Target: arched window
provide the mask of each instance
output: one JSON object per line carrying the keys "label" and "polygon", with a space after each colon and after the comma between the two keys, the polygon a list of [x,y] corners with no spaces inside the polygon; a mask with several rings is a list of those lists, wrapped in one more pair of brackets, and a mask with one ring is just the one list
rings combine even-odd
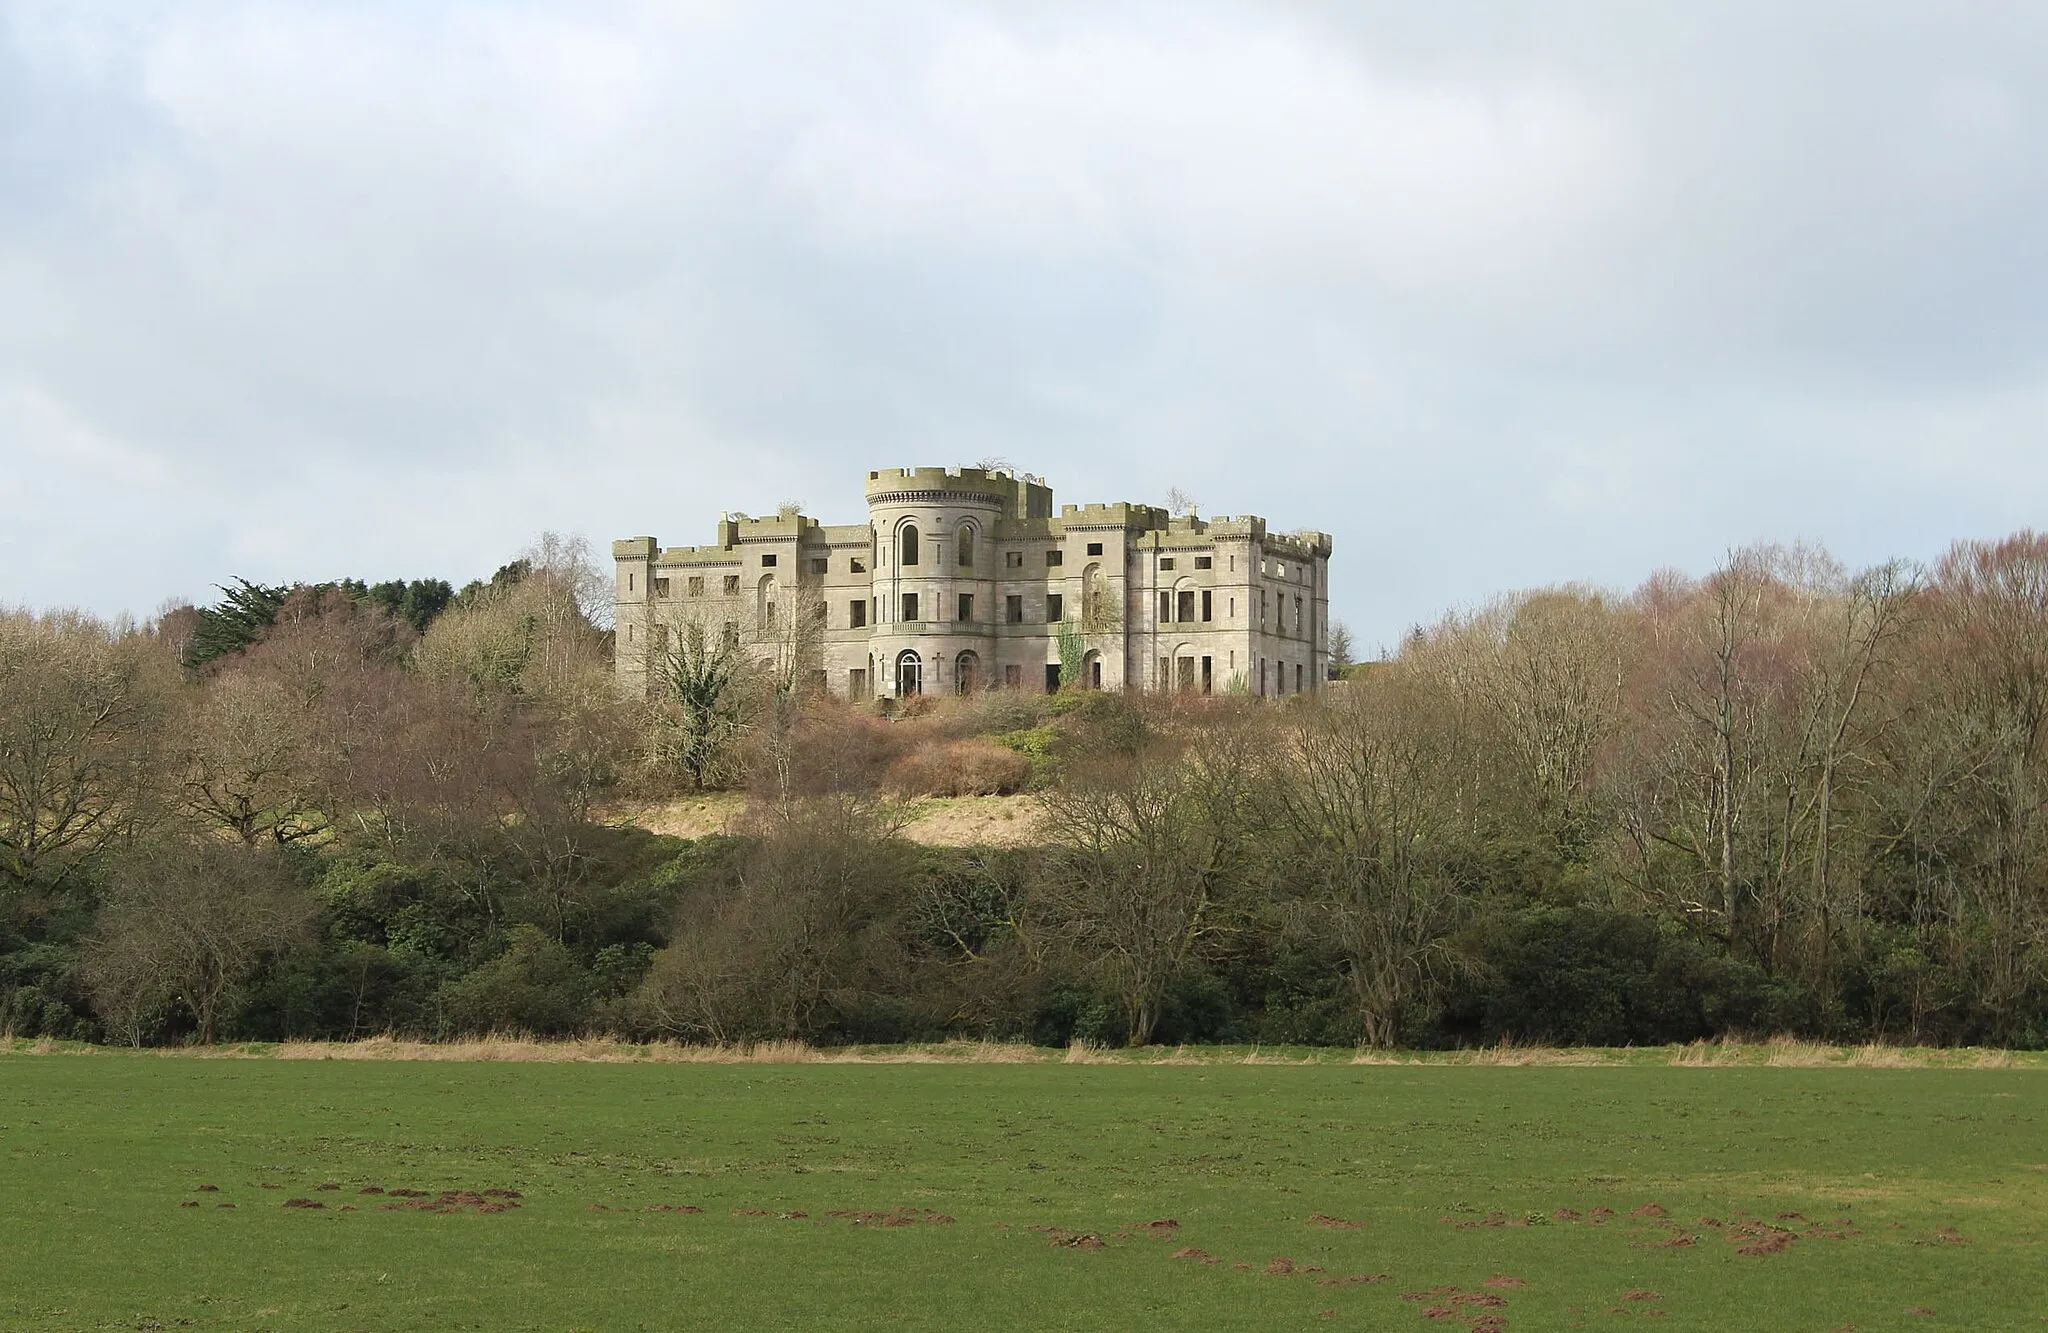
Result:
{"label": "arched window", "polygon": [[905,523],[900,532],[900,564],[907,566],[913,566],[919,564],[919,532],[915,524]]}
{"label": "arched window", "polygon": [[957,566],[963,570],[972,570],[975,564],[975,529],[971,524],[962,523],[957,530]]}
{"label": "arched window", "polygon": [[954,687],[956,695],[972,695],[979,688],[980,678],[980,666],[978,654],[971,650],[960,652],[956,660]]}
{"label": "arched window", "polygon": [[921,664],[916,650],[904,650],[897,659],[897,695],[905,699],[922,693]]}

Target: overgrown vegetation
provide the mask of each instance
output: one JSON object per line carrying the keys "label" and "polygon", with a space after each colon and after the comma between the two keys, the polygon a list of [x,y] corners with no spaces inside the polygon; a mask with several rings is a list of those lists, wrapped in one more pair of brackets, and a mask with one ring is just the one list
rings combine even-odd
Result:
{"label": "overgrown vegetation", "polygon": [[[0,1032],[150,1043],[251,1038],[611,1033],[701,1041],[885,1042],[953,1037],[1048,1043],[1233,1042],[1389,1046],[1685,1042],[1735,1032],[1788,1032],[1829,1040],[2048,1046],[2048,536],[1959,545],[1933,569],[1846,572],[1812,550],[1744,550],[1703,580],[1660,577],[1625,598],[1573,587],[1519,595],[1428,628],[1319,697],[1287,700],[1004,693],[917,702],[894,718],[806,693],[818,643],[802,604],[671,639],[647,700],[618,698],[602,616],[609,583],[577,545],[549,538],[487,583],[236,587],[219,606],[132,628],[61,613],[0,617]],[[1011,792],[1040,813],[1041,846],[934,849],[899,837],[909,797]],[[690,843],[604,822],[606,803],[724,783],[752,792],[744,828]]]}

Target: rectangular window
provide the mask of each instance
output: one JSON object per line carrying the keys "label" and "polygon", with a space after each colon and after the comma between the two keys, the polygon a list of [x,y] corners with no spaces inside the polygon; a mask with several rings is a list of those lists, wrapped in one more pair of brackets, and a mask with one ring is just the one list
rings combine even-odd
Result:
{"label": "rectangular window", "polygon": [[1295,679],[1294,686],[1296,694],[1302,692],[1304,687],[1304,664],[1296,663],[1294,669]]}
{"label": "rectangular window", "polygon": [[1054,567],[1063,565],[1063,551],[1057,550],[1048,550],[1045,554],[1045,562],[1048,567]]}
{"label": "rectangular window", "polygon": [[1197,556],[1195,559],[1195,568],[1198,570],[1209,570],[1213,568],[1213,558],[1209,556]]}
{"label": "rectangular window", "polygon": [[1294,599],[1295,624],[1297,634],[1303,633],[1304,620],[1303,615],[1303,598],[1298,595]]}
{"label": "rectangular window", "polygon": [[739,592],[740,578],[737,574],[724,575],[723,582],[723,592],[727,597],[737,596]]}
{"label": "rectangular window", "polygon": [[821,600],[810,605],[809,613],[815,624],[822,627],[829,623],[829,612],[827,604]]}
{"label": "rectangular window", "polygon": [[1063,596],[1059,594],[1048,594],[1046,598],[1046,620],[1048,624],[1060,622],[1063,618]]}
{"label": "rectangular window", "polygon": [[1086,553],[1090,556],[1099,556],[1103,554],[1104,548],[1103,543],[1099,542],[1089,542],[1086,547]]}
{"label": "rectangular window", "polygon": [[1047,664],[1045,668],[1045,693],[1050,694],[1056,694],[1060,688],[1061,680],[1061,665],[1056,662]]}
{"label": "rectangular window", "polygon": [[666,577],[658,577],[653,580],[655,592],[658,598],[666,599],[670,597],[670,579]]}
{"label": "rectangular window", "polygon": [[1234,622],[1235,618],[1235,600],[1233,595],[1228,601],[1228,617],[1230,621]]}
{"label": "rectangular window", "polygon": [[1003,682],[1005,687],[1011,689],[1020,689],[1022,682],[1022,667],[1015,664],[1004,665],[1003,672]]}
{"label": "rectangular window", "polygon": [[1182,622],[1191,622],[1195,620],[1195,612],[1196,596],[1195,591],[1190,589],[1177,592],[1177,605],[1175,619]]}
{"label": "rectangular window", "polygon": [[1022,569],[1023,560],[1021,551],[1010,551],[1005,553],[1005,566],[1009,568]]}
{"label": "rectangular window", "polygon": [[1158,670],[1156,680],[1157,687],[1162,690],[1169,689],[1171,684],[1170,665],[1170,659],[1166,657],[1159,657],[1158,662]]}
{"label": "rectangular window", "polygon": [[829,559],[823,558],[813,558],[810,565],[811,573],[817,576],[822,576],[829,573]]}
{"label": "rectangular window", "polygon": [[705,585],[703,576],[692,576],[687,579],[686,591],[689,597],[700,597],[704,595]]}
{"label": "rectangular window", "polygon": [[1213,692],[1213,658],[1204,654],[1201,658],[1201,694],[1208,695]]}
{"label": "rectangular window", "polygon": [[628,592],[635,591],[635,574],[628,572]]}
{"label": "rectangular window", "polygon": [[915,622],[919,620],[919,595],[915,593],[902,594],[901,611],[901,620],[907,622]]}
{"label": "rectangular window", "polygon": [[848,671],[848,698],[854,701],[865,701],[868,697],[867,672],[865,668],[853,668]]}
{"label": "rectangular window", "polygon": [[865,628],[867,621],[867,613],[868,607],[866,599],[854,599],[849,604],[849,616],[848,623],[850,628]]}
{"label": "rectangular window", "polygon": [[779,558],[774,554],[763,554],[760,558],[760,563],[762,567],[775,567]]}
{"label": "rectangular window", "polygon": [[1158,618],[1161,623],[1169,623],[1172,619],[1172,591],[1161,589],[1158,598],[1159,607]]}
{"label": "rectangular window", "polygon": [[1194,656],[1183,656],[1178,659],[1177,666],[1178,670],[1177,687],[1183,691],[1192,691],[1195,686],[1195,676],[1196,664]]}
{"label": "rectangular window", "polygon": [[1006,597],[1005,617],[1007,624],[1023,624],[1023,596],[1014,594]]}
{"label": "rectangular window", "polygon": [[666,650],[668,643],[669,627],[665,624],[656,624],[651,627],[653,647],[658,650]]}
{"label": "rectangular window", "polygon": [[961,622],[971,622],[974,618],[974,594],[957,594],[957,612],[956,619]]}
{"label": "rectangular window", "polygon": [[850,572],[857,573],[866,572],[866,565],[864,561],[858,559],[850,560]]}
{"label": "rectangular window", "polygon": [[1200,592],[1201,608],[1200,619],[1205,622],[1212,622],[1212,591],[1204,589]]}
{"label": "rectangular window", "polygon": [[1172,556],[1160,559],[1158,566],[1161,570],[1170,571],[1176,569],[1176,560]]}

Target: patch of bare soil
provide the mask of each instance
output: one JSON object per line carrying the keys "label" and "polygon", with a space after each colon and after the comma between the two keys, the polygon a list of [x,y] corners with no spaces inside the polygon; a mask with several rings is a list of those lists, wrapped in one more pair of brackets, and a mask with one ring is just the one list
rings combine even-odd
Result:
{"label": "patch of bare soil", "polygon": [[1365,1223],[1343,1219],[1317,1212],[1308,1219],[1309,1224],[1330,1229],[1361,1229],[1365,1228]]}
{"label": "patch of bare soil", "polygon": [[[855,1226],[899,1227],[922,1224],[933,1225],[952,1225],[957,1220],[950,1215],[911,1207],[900,1207],[886,1212],[854,1209],[827,1210],[826,1217],[844,1221]],[[802,1218],[808,1215],[799,1211],[779,1215],[785,1218]]]}
{"label": "patch of bare soil", "polygon": [[502,1213],[519,1207],[518,1199],[522,1196],[515,1190],[493,1189],[485,1191],[465,1190],[448,1190],[429,1198],[424,1190],[391,1190],[388,1195],[399,1200],[378,1205],[381,1211],[413,1210],[445,1215],[470,1211],[480,1215]]}
{"label": "patch of bare soil", "polygon": [[1289,1256],[1275,1256],[1263,1271],[1267,1275],[1284,1276],[1311,1275],[1325,1271],[1322,1267],[1314,1265],[1301,1265]]}

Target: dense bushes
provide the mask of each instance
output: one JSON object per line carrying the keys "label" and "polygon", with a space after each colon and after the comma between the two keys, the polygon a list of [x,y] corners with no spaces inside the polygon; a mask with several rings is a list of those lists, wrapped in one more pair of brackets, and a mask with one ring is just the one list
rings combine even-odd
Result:
{"label": "dense bushes", "polygon": [[[730,668],[737,695],[621,701],[589,604],[604,582],[544,551],[449,600],[439,587],[246,589],[228,607],[135,629],[72,616],[0,615],[0,1032],[158,1042],[252,1037],[612,1032],[702,1040],[890,1041],[955,1035],[1055,1042],[1656,1043],[1763,1030],[1848,1039],[2048,1043],[2048,537],[1963,545],[1922,576],[1889,565],[1852,578],[1812,551],[1742,551],[1706,580],[1657,579],[1629,598],[1553,589],[1445,620],[1319,699],[997,693],[876,710],[805,694],[811,615],[789,607],[755,639],[708,638],[692,690]],[[597,801],[727,774],[745,778],[751,796],[742,834],[686,842],[600,822]],[[1042,845],[1026,850],[920,848],[899,836],[907,799],[1027,789]],[[185,667],[196,624],[216,627],[202,668]]]}

